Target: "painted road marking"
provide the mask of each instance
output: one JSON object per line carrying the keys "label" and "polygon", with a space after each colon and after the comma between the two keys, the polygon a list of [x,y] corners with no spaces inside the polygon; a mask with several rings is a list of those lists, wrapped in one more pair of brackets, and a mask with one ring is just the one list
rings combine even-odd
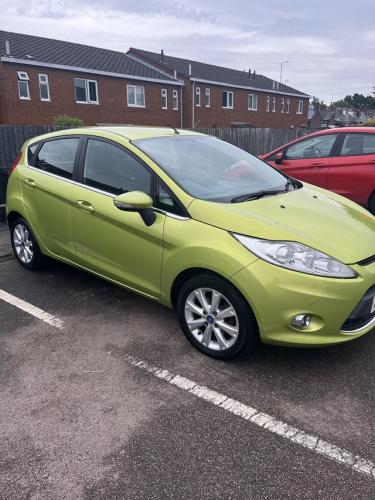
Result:
{"label": "painted road marking", "polygon": [[285,439],[317,453],[346,466],[357,472],[365,475],[375,480],[375,464],[340,447],[323,440],[316,436],[304,432],[296,428],[254,408],[226,396],[207,387],[202,386],[191,380],[182,376],[173,374],[168,370],[155,366],[130,354],[125,355],[128,362],[134,366],[142,369],[178,388],[186,391],[204,400],[271,432]]}
{"label": "painted road marking", "polygon": [[57,328],[61,329],[64,325],[63,321],[54,316],[31,304],[1,289],[0,290],[0,299],[16,307],[37,318]]}

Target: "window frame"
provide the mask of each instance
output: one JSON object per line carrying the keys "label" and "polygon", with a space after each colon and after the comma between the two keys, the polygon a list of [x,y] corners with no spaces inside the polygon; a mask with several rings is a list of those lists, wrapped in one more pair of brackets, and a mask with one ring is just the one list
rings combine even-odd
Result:
{"label": "window frame", "polygon": [[281,99],[281,113],[285,113],[285,99],[283,96]]}
{"label": "window frame", "polygon": [[168,91],[166,88],[162,88],[161,91],[161,109],[168,109]]}
{"label": "window frame", "polygon": [[[77,104],[87,104],[98,105],[100,104],[99,99],[98,88],[98,84],[97,80],[81,78],[82,77],[74,77],[74,78],[75,99]],[[77,98],[76,86],[76,82],[77,80],[81,80],[85,82],[86,101],[79,101]],[[96,97],[96,101],[90,99],[89,84],[90,83],[94,83],[95,85]]]}
{"label": "window frame", "polygon": [[[126,99],[127,107],[141,108],[145,108],[146,107],[145,96],[145,86],[143,85],[127,84],[126,87]],[[143,105],[138,105],[136,101],[136,91],[137,87],[142,88],[143,88]],[[134,88],[134,97],[135,99],[134,104],[130,104],[129,101],[129,90],[130,88]]]}
{"label": "window frame", "polygon": [[[258,94],[253,93],[249,93],[248,96],[248,110],[253,111],[257,111],[258,109]],[[250,98],[252,102],[252,105],[254,105],[254,100],[255,102],[255,107],[250,107]]]}
{"label": "window frame", "polygon": [[288,97],[286,102],[287,104],[286,109],[286,113],[290,113],[290,109],[291,99],[289,98]]}
{"label": "window frame", "polygon": [[296,114],[303,114],[303,107],[304,101],[300,99],[297,100],[297,105]]}
{"label": "window frame", "polygon": [[[31,100],[30,94],[29,77],[27,72],[25,71],[17,71],[17,82],[18,96],[20,100]],[[26,84],[27,96],[21,96],[20,83]]]}
{"label": "window frame", "polygon": [[276,111],[276,96],[272,96],[272,112],[275,113]]}
{"label": "window frame", "polygon": [[195,94],[194,103],[196,107],[200,107],[201,105],[201,89],[198,85],[198,87],[195,87],[195,91],[194,96]]}
{"label": "window frame", "polygon": [[272,97],[268,96],[266,98],[266,112],[270,112],[271,106],[270,107],[271,102],[271,98]]}
{"label": "window frame", "polygon": [[[39,88],[40,100],[44,102],[50,102],[51,100],[49,84],[49,79],[48,74],[40,73],[38,75]],[[45,85],[47,89],[48,98],[42,98],[41,91],[42,85]],[[43,82],[41,81],[41,77],[45,77],[47,81]]]}
{"label": "window frame", "polygon": [[177,89],[173,89],[172,94],[172,109],[174,110],[178,110],[179,108],[179,92]]}
{"label": "window frame", "polygon": [[232,101],[231,106],[225,105],[227,106],[222,105],[222,108],[225,109],[234,109],[234,91],[223,90],[222,93],[222,100],[223,102],[223,98],[224,94],[227,94],[227,105],[229,101],[228,97],[229,95],[233,96],[231,98]]}
{"label": "window frame", "polygon": [[[207,108],[211,107],[211,88],[207,88],[209,87],[205,88],[205,107]],[[207,97],[208,99],[208,105],[207,102]]]}

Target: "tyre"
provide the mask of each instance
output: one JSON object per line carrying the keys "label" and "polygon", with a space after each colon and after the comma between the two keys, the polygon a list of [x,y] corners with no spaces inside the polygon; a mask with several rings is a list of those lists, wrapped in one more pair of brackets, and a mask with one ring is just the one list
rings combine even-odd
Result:
{"label": "tyre", "polygon": [[189,341],[202,352],[212,357],[220,359],[229,359],[250,352],[255,346],[259,337],[257,323],[248,303],[234,286],[221,277],[208,273],[192,277],[181,286],[177,301],[177,314],[182,330]]}
{"label": "tyre", "polygon": [[369,210],[374,216],[375,214],[375,193],[374,191],[370,197],[368,205]]}
{"label": "tyre", "polygon": [[10,228],[12,249],[15,257],[24,268],[31,270],[36,270],[42,267],[45,261],[45,257],[42,254],[38,244],[29,226],[23,218],[20,217],[13,221]]}

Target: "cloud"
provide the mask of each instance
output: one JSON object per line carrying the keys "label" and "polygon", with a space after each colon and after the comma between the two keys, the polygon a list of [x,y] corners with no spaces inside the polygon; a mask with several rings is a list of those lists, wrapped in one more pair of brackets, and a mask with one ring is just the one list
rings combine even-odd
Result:
{"label": "cloud", "polygon": [[375,6],[372,0],[361,0],[361,26],[359,34],[339,0],[304,2],[297,0],[265,0],[261,1],[233,0],[230,5],[225,0],[192,0],[188,3],[174,0],[145,0],[138,2],[127,0],[84,0],[78,2],[71,0],[16,0],[10,1],[0,0],[0,10],[2,14],[2,29],[84,43],[125,52],[131,46],[157,51],[162,48],[169,54],[241,69],[254,69],[275,79],[279,79],[280,61],[289,60],[289,64],[284,65],[283,77],[289,85],[329,101],[333,93],[337,99],[355,91],[369,93],[375,83],[373,73],[373,56],[375,45],[375,32],[373,26]]}

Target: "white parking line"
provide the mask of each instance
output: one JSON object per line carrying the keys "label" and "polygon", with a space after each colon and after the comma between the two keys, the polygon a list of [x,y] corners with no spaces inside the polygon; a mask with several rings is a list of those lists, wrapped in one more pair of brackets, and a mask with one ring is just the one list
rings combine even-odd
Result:
{"label": "white parking line", "polygon": [[0,290],[0,299],[16,307],[37,318],[55,327],[60,329],[64,327],[63,321],[50,314],[35,306],[1,289]]}
{"label": "white parking line", "polygon": [[353,470],[369,477],[375,480],[375,465],[372,461],[367,460],[344,449],[298,429],[254,408],[249,406],[206,387],[199,385],[193,381],[182,376],[173,374],[169,371],[150,364],[146,361],[141,360],[130,354],[126,354],[127,361],[132,365],[142,369],[167,382],[172,385],[188,392],[199,398],[219,407],[275,434],[285,439],[317,453],[346,466]]}

